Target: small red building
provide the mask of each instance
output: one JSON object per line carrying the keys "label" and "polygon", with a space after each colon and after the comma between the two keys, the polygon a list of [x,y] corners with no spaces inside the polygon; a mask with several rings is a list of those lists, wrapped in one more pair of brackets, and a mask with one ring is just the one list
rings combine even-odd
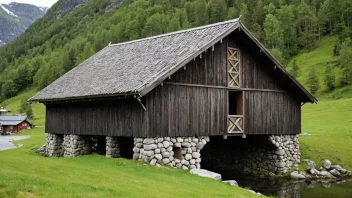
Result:
{"label": "small red building", "polygon": [[11,132],[12,133],[17,133],[21,131],[22,130],[29,129],[33,126],[27,121],[27,116],[0,116],[0,132],[3,133]]}

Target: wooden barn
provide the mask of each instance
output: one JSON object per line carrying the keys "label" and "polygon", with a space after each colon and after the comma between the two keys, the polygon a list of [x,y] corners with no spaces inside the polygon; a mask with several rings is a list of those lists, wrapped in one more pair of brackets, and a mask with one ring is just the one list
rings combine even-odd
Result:
{"label": "wooden barn", "polygon": [[3,133],[17,133],[21,131],[22,130],[30,129],[32,125],[27,121],[27,116],[0,116],[0,132]]}
{"label": "wooden barn", "polygon": [[[123,43],[109,45],[57,80],[29,100],[33,102],[43,102],[46,106],[46,133],[50,134],[46,141],[54,141],[61,138],[64,146],[68,135],[79,137],[89,136],[134,138],[134,158],[151,161],[156,153],[146,155],[136,144],[153,144],[150,139],[154,139],[158,149],[158,141],[168,141],[175,146],[178,137],[183,137],[182,143],[192,142],[191,138],[198,138],[195,144],[209,142],[209,137],[241,136],[246,137],[258,135],[290,135],[295,136],[301,132],[301,106],[307,102],[314,103],[318,101],[300,83],[295,80],[255,37],[236,19],[219,23]],[[194,153],[201,149],[192,147]],[[175,149],[167,149],[174,155]],[[165,159],[157,159],[157,163]],[[181,145],[181,150],[185,147]]]}

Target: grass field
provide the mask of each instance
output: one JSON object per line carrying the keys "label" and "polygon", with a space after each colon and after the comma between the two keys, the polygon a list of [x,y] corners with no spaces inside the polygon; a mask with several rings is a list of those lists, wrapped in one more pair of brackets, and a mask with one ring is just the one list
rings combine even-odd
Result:
{"label": "grass field", "polygon": [[[33,104],[34,112],[38,118],[35,123],[41,126],[21,133],[21,135],[30,135],[30,139],[20,141],[16,142],[24,145],[20,148],[0,152],[0,198],[13,197],[126,197],[258,197],[246,190],[238,187],[234,187],[217,181],[192,175],[187,171],[165,167],[159,168],[152,166],[146,166],[138,162],[124,159],[106,159],[105,156],[93,155],[74,158],[50,158],[42,157],[33,151],[43,145],[45,141],[44,128],[44,106],[40,104]],[[1,105],[14,111],[19,107],[21,98],[33,94],[33,90],[4,102]]]}
{"label": "grass field", "polygon": [[308,158],[319,162],[325,158],[330,159],[335,164],[339,164],[351,169],[352,167],[352,146],[352,98],[348,98],[344,99],[334,100],[323,99],[317,104],[305,104],[302,110],[302,131],[313,135],[310,136],[301,136],[300,141],[301,151],[303,155],[303,158]]}

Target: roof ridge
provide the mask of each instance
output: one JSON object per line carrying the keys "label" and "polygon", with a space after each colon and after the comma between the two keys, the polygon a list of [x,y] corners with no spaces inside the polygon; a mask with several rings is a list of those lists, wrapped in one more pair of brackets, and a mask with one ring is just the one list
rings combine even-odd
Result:
{"label": "roof ridge", "polygon": [[147,40],[154,39],[167,36],[178,34],[191,31],[198,30],[215,26],[220,25],[226,24],[229,23],[239,22],[240,20],[240,18],[235,18],[237,19],[233,19],[221,22],[210,24],[202,26],[192,28],[184,30],[181,30],[164,34],[148,37],[140,39],[129,41],[121,43],[114,44],[108,43],[110,44],[106,47],[111,47],[116,46],[133,43]]}

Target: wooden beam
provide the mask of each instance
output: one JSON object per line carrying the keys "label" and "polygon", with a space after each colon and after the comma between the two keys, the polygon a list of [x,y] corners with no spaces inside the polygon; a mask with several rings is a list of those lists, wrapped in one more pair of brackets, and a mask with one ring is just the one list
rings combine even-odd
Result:
{"label": "wooden beam", "polygon": [[222,86],[213,86],[209,85],[191,84],[182,83],[168,82],[164,82],[164,84],[169,85],[179,86],[196,87],[212,88],[217,89],[226,89],[230,91],[253,91],[270,92],[288,92],[284,90],[279,90],[263,89],[245,88],[233,88]]}

